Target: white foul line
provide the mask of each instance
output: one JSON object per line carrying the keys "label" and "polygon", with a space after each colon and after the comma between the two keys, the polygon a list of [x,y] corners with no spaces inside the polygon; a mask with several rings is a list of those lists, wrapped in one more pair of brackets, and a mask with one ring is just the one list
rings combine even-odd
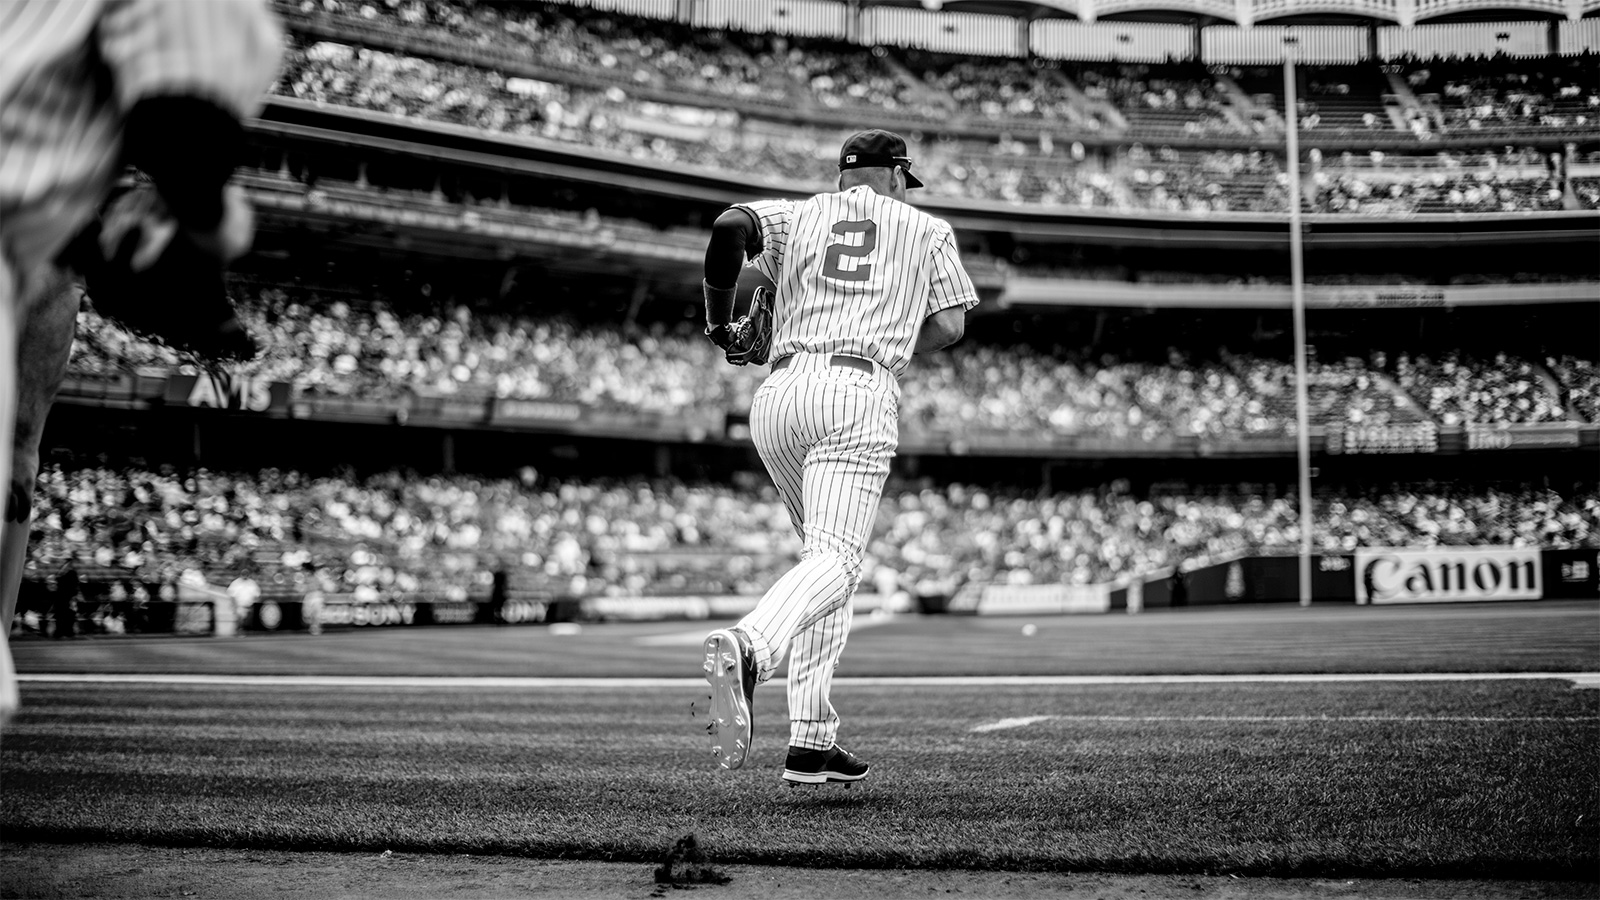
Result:
{"label": "white foul line", "polygon": [[978,733],[1005,730],[1022,727],[1051,719],[1057,717],[1049,715],[1036,715],[1032,716],[1001,719],[996,722],[972,727],[971,732]]}
{"label": "white foul line", "polygon": [[[231,674],[19,673],[18,681],[37,684],[156,684],[160,685],[383,688],[447,688],[560,689],[679,689],[707,687],[700,677],[617,677],[309,675]],[[1537,680],[1566,680],[1581,688],[1600,688],[1600,672],[1516,672],[1512,673],[1305,673],[1194,675],[941,676],[841,677],[833,681],[838,687],[1006,687],[1199,684],[1526,681]],[[769,684],[782,685],[784,679],[773,679]]]}
{"label": "white foul line", "polygon": [[972,727],[970,733],[985,733],[1019,728],[1049,720],[1092,723],[1232,723],[1254,724],[1275,723],[1478,723],[1570,723],[1581,722],[1600,723],[1600,717],[1540,716],[1476,716],[1356,715],[1218,716],[1149,715],[1139,716],[1117,715],[1036,715],[1027,717],[1009,718]]}

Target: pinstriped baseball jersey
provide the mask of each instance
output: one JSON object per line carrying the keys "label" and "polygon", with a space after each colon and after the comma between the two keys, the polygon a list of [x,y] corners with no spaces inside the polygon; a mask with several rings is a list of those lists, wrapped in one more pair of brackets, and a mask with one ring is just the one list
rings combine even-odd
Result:
{"label": "pinstriped baseball jersey", "polygon": [[[787,656],[791,748],[825,751],[834,746],[840,721],[830,701],[831,681],[851,629],[851,603],[891,462],[898,445],[898,376],[909,366],[924,319],[940,310],[975,307],[979,299],[959,260],[950,225],[864,184],[802,201],[771,200],[739,205],[759,222],[763,250],[749,263],[776,283],[772,354],[775,369],[756,392],[750,414],[753,441],[805,545],[801,561],[778,580],[737,626],[749,640],[759,681],[765,681]],[[845,358],[871,359],[876,367]]]}
{"label": "pinstriped baseball jersey", "polygon": [[264,4],[255,0],[188,2],[181,0],[0,0],[0,234],[13,261],[22,268],[52,256],[93,214],[118,170],[124,115],[141,98],[165,95],[201,96],[244,117],[256,112],[281,58],[283,33]]}
{"label": "pinstriped baseball jersey", "polygon": [[908,367],[920,326],[929,314],[958,305],[969,310],[978,303],[977,294],[961,263],[949,224],[862,184],[840,192],[819,194],[805,201],[771,200],[739,204],[759,221],[764,250],[749,263],[777,284],[772,354],[774,360],[802,351],[852,355],[874,360],[898,377]]}

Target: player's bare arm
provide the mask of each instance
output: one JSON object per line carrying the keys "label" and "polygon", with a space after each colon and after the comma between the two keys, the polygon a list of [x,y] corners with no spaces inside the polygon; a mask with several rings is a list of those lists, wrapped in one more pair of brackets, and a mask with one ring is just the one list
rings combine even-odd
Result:
{"label": "player's bare arm", "polygon": [[925,318],[919,331],[914,348],[914,354],[923,354],[945,349],[960,340],[964,333],[965,307],[957,306],[937,311]]}

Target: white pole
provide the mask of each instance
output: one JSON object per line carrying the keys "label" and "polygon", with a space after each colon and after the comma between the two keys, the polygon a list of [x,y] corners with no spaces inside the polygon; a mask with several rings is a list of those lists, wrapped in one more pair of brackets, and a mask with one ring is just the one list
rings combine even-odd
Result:
{"label": "white pole", "polygon": [[1300,521],[1299,603],[1307,607],[1312,601],[1311,567],[1313,514],[1311,491],[1309,421],[1307,374],[1302,221],[1298,126],[1299,122],[1294,61],[1295,45],[1292,37],[1285,41],[1284,79],[1286,102],[1291,280],[1295,351],[1295,369]]}

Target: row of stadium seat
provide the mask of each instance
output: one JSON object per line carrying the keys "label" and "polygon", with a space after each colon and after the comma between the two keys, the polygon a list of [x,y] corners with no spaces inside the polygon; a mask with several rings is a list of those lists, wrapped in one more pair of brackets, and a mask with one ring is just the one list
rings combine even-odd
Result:
{"label": "row of stadium seat", "polygon": [[[35,505],[33,578],[49,577],[70,561],[86,581],[169,585],[184,577],[221,585],[243,574],[258,580],[265,596],[297,597],[310,589],[372,600],[398,597],[456,599],[486,594],[494,571],[504,570],[515,590],[569,596],[760,592],[797,557],[800,545],[772,488],[742,489],[672,480],[544,481],[533,471],[502,479],[389,472],[372,476],[312,476],[274,470],[240,473],[133,469],[49,467],[42,475]],[[1292,550],[1298,543],[1298,508],[1292,494],[1251,486],[1135,496],[1124,482],[1089,491],[1038,494],[951,484],[895,482],[886,491],[862,576],[865,589],[932,593],[963,583],[1098,583],[1173,566],[1191,569],[1240,554]],[[1499,489],[1422,485],[1327,493],[1316,498],[1317,549],[1344,553],[1362,546],[1475,545],[1569,547],[1600,543],[1600,495],[1527,488]]]}
{"label": "row of stadium seat", "polygon": [[[380,301],[348,302],[269,286],[239,305],[242,318],[265,345],[262,356],[242,369],[266,380],[292,382],[307,394],[382,399],[413,391],[428,395],[554,400],[604,408],[673,415],[704,409],[744,411],[762,371],[723,365],[714,347],[689,324],[628,329],[613,324],[580,326],[563,319],[470,311],[466,306],[427,311],[400,311]],[[1089,354],[1080,348],[1044,350],[969,342],[919,361],[905,375],[901,419],[908,427],[1141,437],[1285,434],[1293,429],[1293,367],[1286,361],[1224,351],[1207,359],[1179,354],[1157,363]],[[1380,424],[1433,420],[1442,425],[1595,420],[1600,394],[1593,359],[1527,359],[1504,353],[1481,359],[1465,353],[1386,355],[1377,351],[1364,358],[1312,360],[1310,389],[1315,423]],[[84,309],[70,365],[74,371],[91,374],[148,366],[180,367],[184,359],[162,345],[134,337]]]}
{"label": "row of stadium seat", "polygon": [[[497,71],[327,42],[292,49],[276,90],[284,96],[581,145],[662,165],[683,164],[823,187],[836,177],[836,154],[843,132],[804,126],[760,127],[725,111],[671,106],[640,100],[621,88],[600,89],[508,78]],[[1059,145],[1046,136],[1035,140],[919,140],[913,135],[914,153],[931,193],[1014,203],[1201,213],[1284,211],[1288,203],[1288,174],[1273,151],[1181,151],[1161,144],[1153,152],[1137,142],[1117,152],[1087,152],[1081,143]],[[1496,153],[1457,153],[1409,159],[1392,155],[1359,175],[1342,172],[1344,157],[1325,160],[1313,146],[1303,195],[1307,211],[1328,213],[1509,212],[1575,208],[1583,201],[1565,189],[1567,171],[1558,158],[1518,149],[1519,165],[1500,165]]]}
{"label": "row of stadium seat", "polygon": [[[283,0],[278,4],[293,30],[341,36],[371,47],[405,48],[491,69],[512,66],[532,78],[669,92],[710,108],[732,99],[751,108],[833,110],[844,116],[892,115],[934,130],[952,125],[1061,123],[1136,140],[1200,138],[1210,135],[1253,135],[1282,130],[1281,77],[1274,66],[1210,71],[1196,64],[1145,65],[1029,62],[885,47],[865,48],[826,40],[697,30],[677,23],[648,20],[566,4],[526,3],[509,6],[416,0],[369,2],[338,0]],[[1524,61],[1497,58],[1414,63],[1387,74],[1374,65],[1306,67],[1299,120],[1308,130],[1334,133],[1416,135],[1596,131],[1600,92],[1581,59]]]}

